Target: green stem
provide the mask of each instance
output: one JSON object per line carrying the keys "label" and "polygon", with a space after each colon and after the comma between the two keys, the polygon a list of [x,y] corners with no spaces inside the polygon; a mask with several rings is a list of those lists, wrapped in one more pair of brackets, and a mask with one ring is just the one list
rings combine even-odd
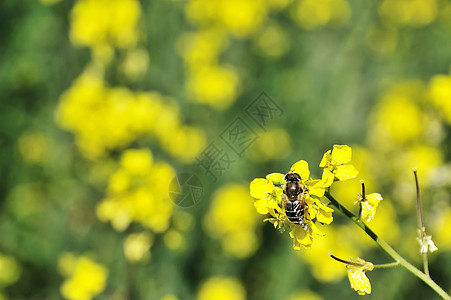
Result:
{"label": "green stem", "polygon": [[379,237],[362,221],[338,202],[327,190],[325,195],[331,202],[336,208],[349,218],[358,226],[368,234],[381,248],[397,262],[409,271],[414,275],[422,280],[434,290],[438,294],[444,299],[451,300],[451,297],[438,285],[428,276],[424,273],[419,270],[414,266],[407,261],[392,248],[389,244]]}
{"label": "green stem", "polygon": [[397,266],[401,265],[400,264],[399,262],[393,262],[391,263],[382,264],[374,265],[375,270],[377,268],[389,268]]}

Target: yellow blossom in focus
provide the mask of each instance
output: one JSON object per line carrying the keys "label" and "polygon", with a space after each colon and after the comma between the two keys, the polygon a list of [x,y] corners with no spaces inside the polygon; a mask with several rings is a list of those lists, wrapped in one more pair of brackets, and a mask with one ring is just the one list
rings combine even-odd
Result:
{"label": "yellow blossom in focus", "polygon": [[0,289],[1,289],[14,283],[18,280],[22,272],[21,267],[15,258],[11,256],[5,255],[1,253],[0,254]]}
{"label": "yellow blossom in focus", "polygon": [[134,263],[148,259],[150,254],[149,250],[153,242],[153,237],[150,233],[146,232],[138,233],[128,235],[125,239],[123,245],[124,254],[126,259],[131,262]]}
{"label": "yellow blossom in focus", "polygon": [[438,11],[438,0],[385,0],[380,2],[379,7],[379,14],[391,22],[400,25],[418,26],[419,27],[427,25],[434,21],[437,17]]}
{"label": "yellow blossom in focus", "polygon": [[223,109],[231,105],[231,103],[235,100],[238,86],[238,77],[233,68],[229,67],[211,65],[213,66],[203,67],[195,70],[188,76],[187,87],[188,92],[191,93],[195,100],[201,103],[205,103],[219,109]]}
{"label": "yellow blossom in focus", "polygon": [[102,48],[109,47],[130,48],[135,46],[139,37],[137,26],[138,20],[141,14],[141,9],[138,0],[78,0],[71,11],[70,37],[73,44],[80,46],[88,46],[98,53],[105,53]]}
{"label": "yellow blossom in focus", "polygon": [[365,273],[367,271],[372,271],[374,268],[373,264],[365,261],[357,257],[354,262],[358,264],[358,265],[349,264],[346,266],[348,270],[348,278],[350,282],[351,287],[360,295],[371,294],[371,285],[369,280]]}
{"label": "yellow blossom in focus", "polygon": [[120,167],[116,172],[111,175],[106,198],[101,201],[97,207],[97,215],[100,220],[104,222],[110,222],[115,229],[119,231],[123,231],[133,222],[137,222],[148,228],[156,232],[163,232],[168,228],[174,207],[173,203],[170,199],[167,191],[169,184],[176,174],[171,166],[163,162],[153,162],[151,152],[147,149],[130,150],[124,150],[120,163]]}
{"label": "yellow blossom in focus", "polygon": [[299,25],[305,29],[309,30],[318,28],[327,25],[340,25],[346,22],[350,17],[351,13],[349,3],[345,0],[298,0],[297,4],[292,12],[292,16]]}
{"label": "yellow blossom in focus", "polygon": [[104,290],[106,285],[106,281],[108,274],[108,270],[102,265],[95,262],[88,257],[84,256],[78,258],[69,253],[65,253],[59,258],[58,265],[63,275],[68,278],[65,280],[61,286],[61,294],[65,299],[76,300],[88,300],[93,298]]}
{"label": "yellow blossom in focus", "polygon": [[249,256],[255,252],[259,244],[259,240],[256,234],[259,227],[261,218],[255,211],[252,200],[249,196],[247,188],[241,185],[234,184],[227,185],[219,189],[215,194],[211,203],[211,206],[204,219],[204,225],[206,230],[209,235],[220,240],[223,248],[226,253],[238,258],[244,258]]}
{"label": "yellow blossom in focus", "polygon": [[443,75],[435,75],[431,80],[429,84],[429,92],[430,98],[433,104],[438,108],[440,112],[448,123],[451,124],[451,76]]}
{"label": "yellow blossom in focus", "polygon": [[293,249],[298,250],[302,247],[310,247],[313,241],[313,235],[324,235],[315,224],[316,221],[326,224],[330,224],[333,220],[332,213],[333,209],[328,207],[321,203],[317,198],[324,196],[325,191],[325,187],[322,180],[311,180],[307,161],[301,160],[292,165],[290,172],[299,173],[301,188],[306,191],[305,196],[305,209],[302,224],[291,223],[286,214],[282,199],[283,189],[285,182],[285,175],[278,173],[269,174],[265,179],[261,178],[254,179],[250,185],[250,194],[255,200],[254,204],[257,212],[264,215],[269,213],[272,218],[265,219],[274,224],[274,227],[282,231],[286,227],[290,227],[290,236],[293,240]]}
{"label": "yellow blossom in focus", "polygon": [[211,277],[201,284],[197,296],[197,300],[209,300],[213,299],[218,300],[242,300],[246,299],[246,292],[244,287],[238,279],[231,277],[215,276],[217,277]]}
{"label": "yellow blossom in focus", "polygon": [[358,172],[353,165],[348,164],[351,160],[352,154],[352,150],[350,146],[344,145],[334,145],[332,150],[328,150],[324,155],[320,163],[320,167],[324,168],[322,177],[323,183],[327,187],[333,184],[334,178],[343,181],[354,178],[358,175]]}
{"label": "yellow blossom in focus", "polygon": [[26,132],[19,137],[18,141],[18,145],[19,151],[25,161],[29,163],[42,163],[48,159],[48,141],[46,137],[40,132]]}
{"label": "yellow blossom in focus", "polygon": [[371,193],[373,194],[365,195],[365,199],[360,199],[360,203],[361,209],[360,217],[364,222],[368,223],[373,219],[376,212],[376,209],[379,203],[383,199],[381,195],[377,193]]}

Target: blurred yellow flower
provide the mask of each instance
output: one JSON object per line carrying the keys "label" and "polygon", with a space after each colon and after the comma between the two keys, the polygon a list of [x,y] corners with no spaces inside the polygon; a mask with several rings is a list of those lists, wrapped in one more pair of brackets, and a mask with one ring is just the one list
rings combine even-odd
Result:
{"label": "blurred yellow flower", "polygon": [[402,25],[418,26],[419,27],[427,25],[434,21],[437,17],[438,11],[438,0],[385,0],[380,2],[379,3],[379,11],[380,15],[395,24]]}
{"label": "blurred yellow flower", "polygon": [[130,262],[134,263],[142,261],[146,261],[149,258],[150,254],[149,250],[153,242],[153,236],[148,232],[138,233],[130,234],[126,237],[123,243],[123,247],[125,258]]}
{"label": "blurred yellow flower", "polygon": [[138,0],[78,0],[71,11],[70,37],[73,44],[80,46],[88,46],[98,53],[105,53],[102,48],[109,47],[130,48],[135,46],[139,38],[137,27],[138,20],[141,14],[141,9]]}
{"label": "blurred yellow flower", "polygon": [[373,219],[376,212],[376,209],[379,203],[383,199],[381,195],[377,193],[373,193],[368,195],[367,196],[366,194],[364,199],[360,199],[360,203],[361,209],[360,217],[364,222],[368,223]]}
{"label": "blurred yellow flower", "polygon": [[322,282],[336,282],[343,278],[346,274],[346,271],[342,265],[338,264],[333,260],[329,258],[330,251],[340,257],[348,257],[360,253],[360,249],[353,224],[348,225],[332,226],[317,225],[326,234],[326,238],[317,239],[310,248],[296,252],[300,257],[309,264],[312,275],[318,280]]}
{"label": "blurred yellow flower", "polygon": [[216,192],[211,203],[211,206],[204,219],[204,225],[207,233],[211,236],[220,240],[224,251],[230,255],[239,258],[244,258],[253,254],[258,247],[259,243],[259,239],[256,235],[260,226],[261,217],[256,213],[251,198],[246,187],[238,184],[231,184],[222,187]]}
{"label": "blurred yellow flower", "polygon": [[169,249],[174,250],[175,250],[179,249],[184,246],[185,242],[185,240],[181,233],[176,230],[168,230],[170,231],[166,232],[163,238],[165,244]]}
{"label": "blurred yellow flower", "polygon": [[429,92],[430,98],[433,104],[437,107],[444,118],[450,125],[451,123],[451,76],[443,75],[436,75],[430,80],[429,87]]}
{"label": "blurred yellow flower", "polygon": [[206,66],[217,65],[219,56],[226,45],[226,35],[224,30],[214,27],[212,28],[204,29],[194,33],[187,33],[182,35],[177,42],[177,50],[183,59],[188,69],[189,70],[193,71],[198,68]]}
{"label": "blurred yellow flower", "polygon": [[371,133],[374,145],[383,149],[389,148],[393,146],[393,142],[403,144],[418,140],[422,135],[424,128],[424,121],[422,112],[415,102],[417,96],[409,94],[420,89],[415,82],[406,82],[396,86],[386,93],[373,111],[373,116],[371,122],[373,132]]}
{"label": "blurred yellow flower", "polygon": [[104,290],[106,285],[106,281],[108,274],[108,270],[102,265],[97,263],[85,256],[77,258],[72,253],[65,253],[60,256],[58,263],[60,270],[65,277],[68,277],[61,286],[61,294],[65,299],[78,300],[88,300],[93,298]]}
{"label": "blurred yellow flower", "polygon": [[326,187],[331,186],[335,178],[341,181],[343,181],[354,178],[358,175],[358,172],[353,165],[348,164],[351,160],[352,154],[352,150],[350,146],[344,145],[334,145],[332,150],[328,150],[324,155],[321,161],[319,167],[324,168],[322,176],[322,179]]}
{"label": "blurred yellow flower", "polygon": [[0,253],[0,289],[1,289],[14,283],[18,280],[21,274],[22,270],[20,265],[14,257]]}
{"label": "blurred yellow flower", "polygon": [[61,97],[59,105],[56,111],[56,118],[58,125],[65,129],[69,130],[75,134],[77,144],[84,156],[93,160],[103,156],[110,150],[125,147],[138,138],[149,135],[156,138],[167,152],[185,162],[192,162],[202,150],[205,144],[205,138],[203,132],[191,126],[181,124],[179,111],[176,106],[170,104],[171,100],[156,93],[135,93],[123,87],[110,88],[106,86],[101,74],[91,68],[86,70]]}
{"label": "blurred yellow flower", "polygon": [[197,300],[209,300],[213,299],[218,300],[242,300],[246,299],[246,292],[244,287],[238,279],[231,277],[217,276],[215,277],[211,277],[208,279],[200,286],[197,297]]}
{"label": "blurred yellow flower", "polygon": [[266,17],[267,11],[267,7],[264,0],[219,0],[215,1],[203,0],[190,0],[186,7],[186,13],[189,20],[201,27],[206,25],[222,27],[233,34],[239,37],[244,37],[256,31],[262,24]]}
{"label": "blurred yellow flower", "polygon": [[40,132],[25,132],[19,137],[17,142],[18,144],[19,151],[25,161],[32,164],[42,163],[46,161],[49,157],[48,141],[44,134]]}
{"label": "blurred yellow flower", "polygon": [[130,80],[134,80],[144,75],[148,68],[149,62],[149,57],[148,52],[144,49],[133,49],[128,51],[123,61],[120,66],[120,72],[124,75]]}
{"label": "blurred yellow flower", "polygon": [[363,259],[357,258],[351,261],[357,264],[350,264],[346,265],[348,272],[348,278],[350,282],[351,287],[360,295],[371,294],[371,285],[369,280],[365,273],[367,271],[371,271],[375,268],[372,263],[364,261]]}
{"label": "blurred yellow flower", "polygon": [[238,76],[233,68],[216,65],[210,65],[210,66],[198,68],[188,74],[187,83],[187,91],[199,102],[208,104],[215,108],[222,109],[229,107],[232,104],[236,97],[238,85]]}
{"label": "blurred yellow flower", "polygon": [[258,52],[264,56],[269,57],[278,57],[282,56],[289,51],[291,45],[290,38],[286,32],[278,25],[273,25],[265,26],[258,34],[254,40],[257,47]]}
{"label": "blurred yellow flower", "polygon": [[319,295],[311,291],[303,291],[291,295],[288,299],[291,300],[323,300],[323,298]]}
{"label": "blurred yellow flower", "polygon": [[104,222],[110,221],[112,225],[116,230],[121,231],[125,230],[132,222],[137,222],[148,228],[156,232],[164,232],[169,226],[170,219],[174,208],[174,204],[170,199],[167,191],[170,182],[175,177],[175,172],[171,166],[164,162],[153,162],[152,155],[149,149],[130,149],[123,152],[120,163],[120,167],[116,172],[111,175],[109,185],[107,191],[107,197],[100,202],[97,207],[97,215],[100,220]]}
{"label": "blurred yellow flower", "polygon": [[346,0],[298,0],[294,9],[292,12],[292,16],[296,22],[298,22],[301,27],[308,30],[315,29],[327,25],[340,25],[347,22],[350,17],[351,12],[349,4]]}

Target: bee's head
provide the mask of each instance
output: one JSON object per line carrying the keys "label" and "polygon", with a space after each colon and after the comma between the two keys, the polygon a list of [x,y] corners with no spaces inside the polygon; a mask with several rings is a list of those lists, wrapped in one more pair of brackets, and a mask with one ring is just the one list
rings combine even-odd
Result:
{"label": "bee's head", "polygon": [[301,179],[299,174],[292,172],[288,173],[285,177],[285,179],[288,183],[288,181],[300,181]]}

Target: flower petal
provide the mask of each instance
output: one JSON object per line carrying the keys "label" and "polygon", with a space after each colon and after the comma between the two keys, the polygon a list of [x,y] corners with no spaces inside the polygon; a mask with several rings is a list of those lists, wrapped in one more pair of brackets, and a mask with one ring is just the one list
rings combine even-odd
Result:
{"label": "flower petal", "polygon": [[322,178],[323,183],[324,181],[324,186],[327,187],[331,186],[334,181],[335,175],[328,169],[324,169],[323,171]]}
{"label": "flower petal", "polygon": [[312,237],[311,232],[312,231],[303,229],[302,226],[298,225],[292,225],[291,227],[292,229],[290,233],[291,238],[292,236],[293,242],[293,248],[296,250],[300,250],[300,246],[308,247],[311,246],[312,242]]}
{"label": "flower petal", "polygon": [[256,209],[259,214],[265,215],[269,213],[268,206],[268,200],[264,199],[259,199],[261,200],[256,200],[254,203],[254,205]]}
{"label": "flower petal", "polygon": [[352,157],[352,148],[346,145],[334,145],[331,157],[332,162],[336,164],[336,165],[340,165],[345,164],[350,162]]}
{"label": "flower petal", "polygon": [[376,208],[371,205],[366,201],[362,202],[361,203],[361,212],[360,217],[364,222],[369,223],[374,217],[376,210]]}
{"label": "flower petal", "polygon": [[350,268],[352,269],[348,269],[348,278],[350,282],[351,287],[360,295],[371,294],[371,285],[369,280],[362,268]]}
{"label": "flower petal", "polygon": [[375,208],[376,208],[381,200],[383,200],[383,197],[378,193],[373,193],[366,196],[366,200],[369,204]]}
{"label": "flower petal", "polygon": [[323,156],[323,157],[320,163],[319,167],[323,168],[329,165],[330,165],[331,161],[331,150],[328,150]]}
{"label": "flower petal", "polygon": [[356,168],[352,165],[340,165],[342,166],[337,166],[335,172],[335,176],[338,180],[343,181],[354,178],[360,173],[355,169]]}
{"label": "flower petal", "polygon": [[310,224],[311,232],[316,234],[318,235],[325,236],[325,232],[324,234],[312,221]]}
{"label": "flower petal", "polygon": [[255,178],[250,184],[250,194],[253,198],[260,199],[265,198],[267,194],[272,192],[274,190],[274,186],[271,182],[266,179],[262,178]]}
{"label": "flower petal", "polygon": [[310,195],[314,195],[320,197],[324,196],[325,190],[324,182],[322,180],[316,179],[318,180],[311,180],[306,182],[306,184],[308,187],[309,193]]}
{"label": "flower petal", "polygon": [[266,176],[266,180],[267,179],[273,183],[278,185],[283,183],[282,182],[284,179],[285,175],[280,173],[271,173]]}
{"label": "flower petal", "polygon": [[301,160],[297,162],[291,167],[291,171],[298,173],[303,181],[307,181],[308,180],[310,176],[310,172],[308,167],[308,163],[304,160]]}
{"label": "flower petal", "polygon": [[332,212],[334,211],[333,209],[322,204],[317,204],[318,206],[319,212],[316,217],[318,222],[326,224],[330,224],[333,220]]}

